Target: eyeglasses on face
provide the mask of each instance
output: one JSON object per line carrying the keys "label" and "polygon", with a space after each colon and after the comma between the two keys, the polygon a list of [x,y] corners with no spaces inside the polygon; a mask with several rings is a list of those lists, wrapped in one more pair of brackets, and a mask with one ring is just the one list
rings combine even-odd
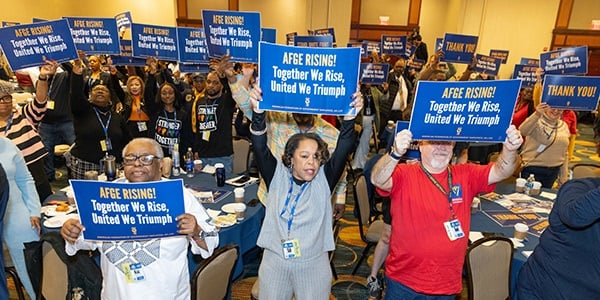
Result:
{"label": "eyeglasses on face", "polygon": [[160,159],[162,158],[151,154],[136,155],[132,154],[129,154],[123,157],[123,164],[127,166],[133,166],[138,159],[140,163],[140,164],[146,166],[151,165],[155,159]]}
{"label": "eyeglasses on face", "polygon": [[11,94],[6,94],[8,95],[5,95],[1,97],[0,98],[0,103],[12,103],[13,98]]}

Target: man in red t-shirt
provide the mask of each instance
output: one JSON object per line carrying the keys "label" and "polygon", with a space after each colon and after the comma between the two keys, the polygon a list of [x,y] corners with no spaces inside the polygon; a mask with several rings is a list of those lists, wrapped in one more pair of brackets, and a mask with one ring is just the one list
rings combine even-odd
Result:
{"label": "man in red t-shirt", "polygon": [[449,165],[452,155],[454,142],[428,141],[419,141],[422,163],[411,165],[397,164],[398,160],[406,151],[412,139],[412,133],[406,129],[398,133],[391,151],[379,160],[372,171],[371,180],[382,196],[390,196],[391,200],[392,231],[389,254],[386,260],[386,299],[414,299],[414,297],[425,296],[429,299],[454,299],[462,290],[461,272],[466,251],[470,224],[470,211],[473,197],[479,193],[493,191],[496,183],[512,175],[516,165],[517,150],[523,142],[519,131],[512,124],[506,131],[507,135],[502,151],[496,162],[485,165],[466,164],[456,165]]}

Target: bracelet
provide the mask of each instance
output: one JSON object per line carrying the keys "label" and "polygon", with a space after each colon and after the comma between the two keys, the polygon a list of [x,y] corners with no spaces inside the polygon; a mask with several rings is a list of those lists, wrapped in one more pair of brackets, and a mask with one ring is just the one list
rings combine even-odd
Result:
{"label": "bracelet", "polygon": [[48,76],[44,77],[40,76],[38,78],[39,81],[48,81]]}
{"label": "bracelet", "polygon": [[396,160],[400,160],[401,159],[401,155],[396,154],[393,149],[389,152],[389,154],[392,158]]}
{"label": "bracelet", "polygon": [[256,131],[252,129],[252,125],[251,127],[250,125],[249,130],[252,134],[257,136],[265,134],[267,131],[267,127],[266,127],[262,130]]}

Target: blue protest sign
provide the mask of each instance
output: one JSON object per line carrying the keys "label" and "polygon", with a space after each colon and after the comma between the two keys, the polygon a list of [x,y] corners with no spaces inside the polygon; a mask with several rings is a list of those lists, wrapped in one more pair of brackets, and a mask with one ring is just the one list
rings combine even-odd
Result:
{"label": "blue protest sign", "polygon": [[515,65],[512,78],[514,79],[518,79],[522,80],[522,84],[525,86],[534,86],[536,82],[537,77],[536,76],[536,70],[538,67],[534,65],[525,65],[519,64],[521,65]]}
{"label": "blue protest sign", "polygon": [[442,38],[436,38],[435,46],[435,50],[436,52],[440,50],[442,50],[444,42],[444,39]]}
{"label": "blue protest sign", "polygon": [[177,38],[177,32],[176,28],[172,27],[161,26],[142,24],[133,23],[131,28],[132,34],[132,44],[133,56],[138,57],[154,57],[158,59],[178,61]]}
{"label": "blue protest sign", "polygon": [[366,47],[367,55],[368,56],[369,56],[374,52],[381,54],[381,42],[373,41],[363,41],[363,47]]}
{"label": "blue protest sign", "polygon": [[414,104],[409,127],[414,139],[421,140],[434,140],[496,142],[504,142],[506,135],[505,131],[509,127],[521,84],[521,80],[488,80],[486,81],[469,81],[447,82],[419,81],[416,88]]}
{"label": "blue protest sign", "polygon": [[359,42],[353,42],[347,44],[347,48],[356,47],[354,48],[359,48],[361,49],[360,54],[361,54],[361,58],[363,58],[367,57],[367,46],[365,43]]}
{"label": "blue protest sign", "polygon": [[365,84],[369,84],[378,85],[387,82],[387,79],[390,65],[386,63],[382,64],[368,63],[360,63],[360,73],[359,77],[361,83]]}
{"label": "blue protest sign", "polygon": [[73,40],[78,50],[82,50],[88,54],[120,54],[119,38],[118,34],[117,23],[114,18],[92,18],[64,17],[68,22]]}
{"label": "blue protest sign", "polygon": [[45,22],[49,20],[46,19],[36,18],[32,18],[32,22],[34,23]]}
{"label": "blue protest sign", "polygon": [[286,46],[261,42],[260,47],[259,72],[260,84],[263,94],[263,100],[259,103],[260,109],[312,114],[351,115],[356,113],[355,109],[350,106],[352,94],[357,91],[360,52],[359,48],[319,48]]}
{"label": "blue protest sign", "polygon": [[74,193],[81,224],[87,229],[82,233],[85,240],[136,240],[179,236],[176,217],[185,212],[183,196],[183,179],[152,182],[132,183],[122,183],[82,180],[69,180]]}
{"label": "blue protest sign", "polygon": [[294,45],[296,46],[307,47],[333,47],[333,37],[331,36],[326,35],[323,35],[319,36],[295,36],[294,39]]}
{"label": "blue protest sign", "polygon": [[519,64],[522,65],[531,65],[536,66],[536,67],[540,65],[539,63],[540,63],[539,59],[530,58],[526,58],[522,57]]}
{"label": "blue protest sign", "polygon": [[[421,154],[419,148],[419,144],[417,140],[413,140],[409,146],[406,152],[401,158],[407,160],[411,160],[415,159],[420,160],[421,158]],[[407,121],[397,121],[396,126],[395,134],[399,133],[401,131],[409,128],[409,122]]]}
{"label": "blue protest sign", "polygon": [[0,28],[0,44],[8,62],[12,70],[16,70],[36,66],[44,65],[44,59],[54,60],[58,62],[63,62],[78,58],[75,45],[72,38],[67,21],[60,20],[30,24],[18,25],[4,28]]}
{"label": "blue protest sign", "polygon": [[390,54],[395,55],[402,55],[406,52],[407,37],[405,36],[382,35],[381,39],[382,49],[382,53]]}
{"label": "blue protest sign", "polygon": [[421,71],[424,65],[425,65],[425,61],[423,60],[418,59],[414,59],[410,61],[408,61],[407,67],[414,70],[419,71]]}
{"label": "blue protest sign", "polygon": [[286,36],[286,45],[294,46],[294,40],[297,35],[298,35],[297,32],[293,32],[291,33],[287,33]]}
{"label": "blue protest sign", "polygon": [[206,44],[206,40],[203,29],[199,28],[183,27],[177,27],[178,46],[179,56],[179,62],[186,63],[208,63],[209,59],[208,54],[208,50]]}
{"label": "blue protest sign", "polygon": [[127,11],[127,12],[120,13],[115,16],[115,17],[119,31],[123,30],[127,28],[131,28],[132,22],[131,12]]}
{"label": "blue protest sign", "polygon": [[185,73],[206,73],[210,72],[210,69],[208,64],[197,64],[181,63],[180,62],[179,67],[180,72]]}
{"label": "blue protest sign", "polygon": [[18,22],[2,21],[2,27],[7,27],[19,25],[21,24]]}
{"label": "blue protest sign", "polygon": [[547,103],[553,108],[565,109],[581,111],[592,111],[596,110],[600,99],[600,95],[599,91],[600,85],[600,77],[584,76],[567,76],[551,75],[549,74],[545,76],[541,101]]}
{"label": "blue protest sign", "polygon": [[335,35],[334,28],[324,28],[322,29],[316,29],[313,31],[313,35],[318,36],[332,36],[332,43],[335,43],[336,41]]}
{"label": "blue protest sign", "polygon": [[480,54],[476,54],[476,64],[474,70],[475,71],[481,73],[485,73],[485,74],[497,76],[498,74],[501,63],[501,59],[489,56],[482,55]]}
{"label": "blue protest sign", "polygon": [[263,41],[271,43],[276,43],[276,29],[270,28],[261,28],[261,41]]}
{"label": "blue protest sign", "polygon": [[501,63],[504,64],[506,64],[508,58],[509,52],[508,50],[503,50],[491,49],[489,55],[489,56],[501,59]]}
{"label": "blue protest sign", "polygon": [[260,13],[256,12],[222,11],[212,10],[203,10],[202,14],[204,31],[207,39],[207,45],[210,57],[220,57],[227,54],[235,61],[242,62],[257,62],[258,58],[258,43],[261,37],[260,22]]}
{"label": "blue protest sign", "polygon": [[462,63],[469,64],[471,63],[476,50],[478,41],[478,37],[476,36],[453,34],[446,33],[444,37],[444,42],[443,46],[442,51],[444,51],[444,55],[441,60],[442,61],[457,63]]}
{"label": "blue protest sign", "polygon": [[588,46],[580,46],[582,47],[564,48],[559,50],[542,53],[540,56],[540,67],[544,70],[546,74],[587,74],[588,60],[587,62],[588,50]]}
{"label": "blue protest sign", "polygon": [[111,55],[111,60],[113,65],[122,66],[137,66],[144,67],[146,64],[146,59],[144,58],[133,57],[132,46],[132,40],[120,40],[121,55]]}

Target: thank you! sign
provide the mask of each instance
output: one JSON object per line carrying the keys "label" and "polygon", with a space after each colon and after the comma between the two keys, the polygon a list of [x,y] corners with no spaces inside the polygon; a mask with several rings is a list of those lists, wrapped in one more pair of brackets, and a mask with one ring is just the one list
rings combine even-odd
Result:
{"label": "thank you! sign", "polygon": [[475,53],[477,46],[478,41],[478,37],[476,36],[453,34],[446,33],[444,37],[443,47],[444,55],[441,60],[448,62],[461,63],[470,64]]}
{"label": "thank you! sign", "polygon": [[78,58],[76,48],[71,35],[67,21],[62,20],[43,22],[0,28],[0,44],[5,55],[12,70],[16,70],[36,66],[44,65],[44,59],[54,60],[58,62],[63,62]]}
{"label": "thank you! sign", "polygon": [[477,141],[486,142],[503,142],[506,137],[506,131],[509,126],[521,84],[521,80],[489,80],[487,81],[445,82],[419,81],[417,85],[411,120],[409,128],[413,134],[413,138],[419,140]]}
{"label": "thank you! sign", "polygon": [[542,102],[546,102],[553,108],[557,108],[582,111],[593,111],[597,109],[598,103],[600,96],[599,90],[600,86],[600,77],[582,76],[571,76],[545,75],[544,84],[542,92]]}
{"label": "thank you! sign", "polygon": [[183,180],[177,180],[137,183],[122,183],[80,180],[70,180],[81,222],[86,229],[83,233],[84,239],[91,240],[130,240],[160,238],[178,235],[176,217],[185,212],[183,196]]}
{"label": "thank you! sign", "polygon": [[260,47],[259,72],[260,83],[263,94],[263,100],[259,103],[260,109],[301,113],[339,115],[351,115],[357,112],[350,106],[352,94],[357,91],[360,54],[360,48],[319,48],[286,46],[261,42]]}

